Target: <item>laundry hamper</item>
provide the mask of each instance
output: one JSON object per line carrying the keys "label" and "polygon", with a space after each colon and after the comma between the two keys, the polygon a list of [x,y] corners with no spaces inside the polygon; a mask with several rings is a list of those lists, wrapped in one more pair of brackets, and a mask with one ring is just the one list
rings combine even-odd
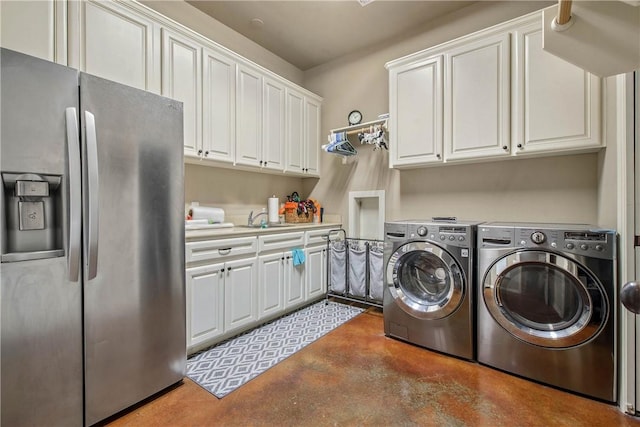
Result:
{"label": "laundry hamper", "polygon": [[327,274],[328,281],[327,288],[327,298],[332,297],[351,301],[382,308],[383,296],[383,241],[369,239],[347,238],[343,228],[329,231],[327,246],[328,251]]}

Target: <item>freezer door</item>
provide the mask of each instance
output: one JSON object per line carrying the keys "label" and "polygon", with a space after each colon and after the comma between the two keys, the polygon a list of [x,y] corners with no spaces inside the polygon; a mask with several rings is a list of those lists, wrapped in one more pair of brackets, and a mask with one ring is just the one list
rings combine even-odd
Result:
{"label": "freezer door", "polygon": [[85,404],[86,424],[93,424],[132,405],[182,379],[185,371],[186,355],[184,249],[184,185],[182,103],[81,73],[80,80],[81,101],[80,109],[83,137],[83,214],[84,246]]}
{"label": "freezer door", "polygon": [[[67,133],[77,127],[77,121],[66,128],[66,108],[78,109],[78,71],[2,48],[0,62],[0,91],[2,120],[0,142],[2,176],[27,173],[61,178],[61,182],[54,193],[48,195],[49,202],[43,203],[45,216],[34,228],[49,228],[47,247],[33,258],[34,251],[8,244],[8,231],[19,237],[44,230],[23,230],[7,222],[7,216],[17,215],[19,191],[0,185],[0,233],[3,257],[0,269],[1,356],[0,361],[1,394],[0,425],[5,426],[23,426],[50,425],[81,426],[83,422],[81,284],[77,278],[69,280],[69,170]],[[71,138],[70,142],[78,149],[77,139]],[[43,239],[33,238],[35,244],[42,243]],[[31,260],[22,260],[27,252]]]}

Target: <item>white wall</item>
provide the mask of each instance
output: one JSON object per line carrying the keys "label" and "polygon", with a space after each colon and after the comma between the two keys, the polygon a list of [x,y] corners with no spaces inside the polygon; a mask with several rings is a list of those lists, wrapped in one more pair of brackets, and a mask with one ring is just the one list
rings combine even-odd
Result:
{"label": "white wall", "polygon": [[[388,152],[372,151],[372,147],[357,144],[358,156],[345,165],[335,156],[321,152],[321,179],[317,182],[305,180],[305,192],[321,201],[323,205],[343,215],[343,222],[347,223],[348,191],[386,190],[386,220],[437,216],[441,215],[484,220],[516,220],[521,221],[595,223],[600,219],[610,221],[611,211],[598,207],[599,197],[608,203],[607,195],[599,194],[600,186],[609,187],[612,179],[610,166],[604,167],[597,153],[463,165],[452,165],[401,171],[388,169]],[[348,112],[356,108],[364,114],[364,121],[376,119],[379,114],[388,112],[388,75],[384,66],[386,62],[551,5],[556,2],[479,2],[433,23],[421,33],[404,40],[391,41],[386,45],[323,65],[305,72],[304,86],[324,97],[322,121],[322,135],[327,135],[330,129],[345,125]]]}

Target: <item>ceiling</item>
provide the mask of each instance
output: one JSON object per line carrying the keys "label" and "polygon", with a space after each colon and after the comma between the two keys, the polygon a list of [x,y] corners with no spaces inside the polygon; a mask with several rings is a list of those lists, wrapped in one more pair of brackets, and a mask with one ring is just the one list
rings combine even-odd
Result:
{"label": "ceiling", "polygon": [[223,1],[185,0],[190,4],[304,71],[324,63],[414,31],[430,21],[474,3],[473,1],[422,1],[376,0],[363,7],[357,0],[338,0],[240,1]]}

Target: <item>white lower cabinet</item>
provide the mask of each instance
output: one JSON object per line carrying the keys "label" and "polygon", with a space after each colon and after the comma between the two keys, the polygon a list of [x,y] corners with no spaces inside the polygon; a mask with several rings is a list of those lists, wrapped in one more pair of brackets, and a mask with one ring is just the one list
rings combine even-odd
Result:
{"label": "white lower cabinet", "polygon": [[251,258],[218,263],[186,269],[187,323],[188,348],[192,349],[199,344],[205,344],[213,341],[224,334],[239,330],[243,327],[255,323],[258,318],[258,281],[257,262],[255,258]]}
{"label": "white lower cabinet", "polygon": [[321,297],[326,293],[327,273],[327,245],[311,247],[306,249],[306,276],[307,300],[312,300]]}
{"label": "white lower cabinet", "polygon": [[224,263],[218,263],[205,266],[186,269],[187,335],[187,346],[192,347],[199,344],[210,341],[223,334],[224,330]]}
{"label": "white lower cabinet", "polygon": [[[187,336],[187,347],[190,354],[284,314],[323,297],[326,293],[327,269],[326,236],[330,228],[317,228],[307,231],[267,234],[257,236],[188,241],[185,246],[186,274]],[[293,249],[302,250],[305,256],[304,264],[294,265]]]}
{"label": "white lower cabinet", "polygon": [[300,305],[306,301],[305,282],[305,270],[306,264],[294,265],[292,253],[290,252],[286,254],[284,262],[285,276],[285,309]]}
{"label": "white lower cabinet", "polygon": [[284,283],[285,279],[284,272],[284,263],[285,257],[283,253],[273,253],[275,254],[263,255],[259,257],[260,284],[259,288],[260,300],[260,304],[259,316],[263,318],[280,314],[284,308]]}
{"label": "white lower cabinet", "polygon": [[258,291],[257,293],[258,285],[257,262],[255,258],[252,259],[242,259],[225,263],[224,308],[224,319],[225,332],[238,329],[246,325],[254,323],[258,318]]}

